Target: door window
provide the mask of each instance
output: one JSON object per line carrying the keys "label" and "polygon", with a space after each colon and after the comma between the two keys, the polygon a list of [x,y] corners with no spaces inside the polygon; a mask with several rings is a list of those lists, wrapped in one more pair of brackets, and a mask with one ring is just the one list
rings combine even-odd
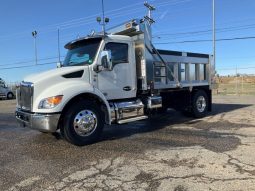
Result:
{"label": "door window", "polygon": [[111,43],[107,43],[105,47],[106,50],[110,50],[111,52],[113,67],[117,64],[124,63],[128,63],[128,44],[123,43],[119,43],[109,42]]}

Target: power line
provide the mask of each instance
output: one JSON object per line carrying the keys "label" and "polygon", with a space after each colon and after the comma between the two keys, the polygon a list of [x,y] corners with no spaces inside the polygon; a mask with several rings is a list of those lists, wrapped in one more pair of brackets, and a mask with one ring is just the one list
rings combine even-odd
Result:
{"label": "power line", "polygon": [[[186,34],[186,36],[181,36],[180,38],[186,37],[195,36],[203,34],[208,34],[213,30],[209,29],[208,30],[194,31],[186,32],[176,33],[172,33],[166,34],[168,33],[159,34],[163,36],[184,35]],[[226,27],[217,29],[217,33],[222,32],[236,31],[239,30],[251,29],[255,28],[255,24],[251,24],[247,25],[235,26],[230,27]],[[127,14],[119,13],[115,14],[116,16],[111,17],[113,18],[117,18],[123,16],[124,16],[138,12],[139,12],[139,8],[137,9],[133,9],[133,12],[130,12],[130,10]],[[78,26],[86,24],[94,23],[94,21],[91,22],[84,23],[75,26],[77,26]],[[69,27],[63,28],[66,29],[76,27],[74,26]],[[188,34],[192,34],[193,35],[188,35]],[[74,36],[72,35],[67,35],[70,36]],[[176,39],[175,37],[174,39]],[[195,35],[196,34],[198,35]]]}
{"label": "power line", "polygon": [[[157,42],[154,44],[179,44],[188,43],[192,43],[207,42],[212,42],[212,40],[208,39],[206,40],[195,40],[183,41],[167,42]],[[238,40],[242,40],[255,39],[255,36],[252,36],[248,37],[240,37],[230,38],[216,39],[216,41],[229,41]]]}
{"label": "power line", "polygon": [[[172,5],[176,5],[187,2],[192,1],[190,0],[185,0],[181,1],[169,1],[163,2],[157,5],[162,6],[164,6],[169,4]],[[205,30],[203,31],[198,31],[186,32],[187,35],[188,34],[194,34],[204,32],[209,32],[212,30]],[[15,63],[9,65],[23,64],[30,63],[34,61],[30,61],[29,62]],[[119,13],[116,12],[116,13],[112,15],[116,15],[118,17],[124,14],[121,13],[123,12]],[[131,7],[135,5],[134,3],[133,5],[131,5],[124,7],[118,9],[121,10],[127,7]],[[218,30],[228,29],[235,28],[233,27],[229,27],[220,29]],[[195,42],[197,41],[182,41],[182,43]],[[202,40],[199,42],[204,42],[208,41],[208,42],[211,40]],[[246,26],[254,26],[255,24],[251,24],[253,25],[243,25]],[[70,23],[74,21],[71,21],[68,23],[68,21],[64,23],[66,23],[70,24],[72,24]],[[132,9],[134,10],[138,10],[141,8],[135,8],[137,9]],[[111,12],[115,12],[114,10],[110,10],[112,11],[108,11]],[[130,14],[130,9],[129,11],[128,9],[129,13],[127,14]],[[178,33],[181,34],[185,34],[185,33]],[[140,4],[141,3],[136,3],[136,4]],[[240,27],[244,27],[242,26],[237,26]],[[160,43],[155,43],[158,44],[162,44]],[[41,59],[39,60],[43,60],[45,59]],[[70,29],[72,27],[71,25]],[[45,61],[47,59],[46,57]],[[174,34],[169,34],[172,35]],[[219,41],[221,40],[216,40]],[[117,10],[116,8],[115,10]],[[92,17],[91,15],[90,17]],[[88,18],[87,16],[86,18]],[[80,19],[82,19],[81,17]],[[79,22],[81,22],[80,20]],[[74,24],[76,24],[75,22]],[[83,24],[85,24],[84,22]],[[53,57],[52,59],[54,59]],[[132,15],[132,12],[131,13]]]}
{"label": "power line", "polygon": [[[28,60],[26,61],[16,62],[9,64],[1,64],[0,66],[13,65],[26,64],[36,62],[33,60]],[[57,57],[48,57],[44,58],[38,59],[38,61],[42,61],[54,59],[59,58]],[[61,56],[62,58],[65,56]]]}
{"label": "power line", "polygon": [[[154,44],[173,44],[190,43],[206,42],[210,42],[213,40],[192,40],[190,41],[185,41],[173,42],[157,43]],[[250,36],[252,37],[242,37],[228,38],[220,39],[216,39],[216,41],[225,41],[242,40],[255,39],[255,36]],[[10,69],[14,68],[31,67],[35,65],[27,65],[25,66],[17,66],[4,68],[0,68],[1,69]],[[11,65],[24,64],[34,62],[32,61],[26,61],[24,62],[18,62],[10,64],[7,65]],[[38,59],[40,61],[44,60],[55,59],[59,57],[50,57],[46,58]],[[37,64],[40,65],[45,65],[43,64]],[[55,62],[50,62],[53,63],[57,63]],[[0,65],[0,66],[4,66],[2,65]],[[62,55],[61,57],[63,57]]]}
{"label": "power line", "polygon": [[[173,33],[167,33],[157,34],[154,38],[156,37],[161,38],[161,36],[177,36],[182,35],[181,38],[184,37],[194,36],[198,36],[202,34],[202,35],[205,34],[210,34],[212,31],[212,29],[206,29],[208,30],[191,31],[187,32]],[[255,28],[255,24],[251,24],[249,25],[235,26],[231,27],[227,27],[216,29],[217,34],[218,33],[234,31],[249,29],[253,29]],[[187,36],[188,35],[190,36]]]}
{"label": "power line", "polygon": [[221,68],[217,69],[218,71],[229,70],[237,70],[235,69],[240,70],[253,69],[255,69],[255,67],[242,67],[238,68],[234,67],[232,68]]}
{"label": "power line", "polygon": [[[190,37],[198,37],[211,35],[212,31],[211,29],[210,32],[196,32],[196,34],[194,30],[194,34],[179,35],[171,37],[166,37],[154,36],[154,39],[157,39],[163,41],[163,40],[166,41],[164,40],[169,39],[171,38],[172,40],[181,39],[186,39]],[[239,30],[243,31],[247,29],[255,28],[255,26],[253,27],[245,28],[237,29],[225,30],[217,31],[216,29],[216,34],[222,33],[226,33],[234,31],[241,31]],[[233,34],[235,33],[230,33]]]}
{"label": "power line", "polygon": [[[82,20],[77,22],[65,24],[66,25],[59,26],[57,26],[63,30],[80,26],[93,23],[95,22],[93,17],[90,19],[85,22],[83,21]],[[139,7],[134,9],[129,10],[125,10],[120,12],[118,12],[108,15],[109,17],[114,18],[119,18],[119,17],[128,15],[134,13],[138,12],[143,11],[143,7]],[[174,1],[176,2],[169,1],[163,2],[156,5],[158,7],[160,7],[168,5],[176,5],[191,1],[192,0],[184,0],[180,1]],[[122,14],[126,12],[128,13],[124,14]],[[94,15],[92,16],[96,16],[98,15]]]}
{"label": "power line", "polygon": [[0,68],[0,70],[5,70],[14,69],[27,68],[32,67],[45,65],[56,64],[57,62],[58,61],[54,62],[43,63],[35,65],[30,65],[18,66],[10,67]]}
{"label": "power line", "polygon": [[[93,17],[93,18],[97,16],[100,13],[97,13],[86,17],[75,19],[74,19],[67,21],[63,22],[50,25],[40,28],[39,29],[39,30],[44,32],[49,31],[56,30],[54,29],[61,28],[63,26],[74,23],[76,23],[77,21],[81,22],[80,20],[83,20],[88,19]],[[7,38],[5,37],[9,38],[7,37],[13,38],[13,36],[19,36],[20,38],[20,35],[24,35],[30,33],[29,31],[24,31],[19,33],[0,36],[0,40],[2,38]],[[135,6],[139,4],[141,4],[142,3],[138,3],[131,5],[120,8],[114,9],[106,12],[106,13],[115,12],[117,9],[117,11],[128,7]],[[83,22],[85,21],[81,21]]]}
{"label": "power line", "polygon": [[[94,22],[94,17],[99,16],[97,15],[101,13],[99,13],[86,17],[80,18],[76,20],[75,19],[70,21],[65,22],[57,24],[54,26],[60,27],[70,25],[76,24],[82,22],[84,22],[83,19],[92,18]],[[162,2],[158,4],[155,5],[158,7],[159,7],[167,5],[175,5],[184,3],[192,1],[193,0],[167,0],[169,1]],[[137,3],[130,5],[115,9],[113,10],[107,11],[104,13],[109,15],[109,13],[115,12],[123,13],[123,11],[119,11],[129,7],[137,7],[137,5],[142,5],[142,3]],[[137,9],[143,9],[143,7],[141,7]],[[125,11],[130,11],[130,9],[128,10]],[[131,9],[132,12],[133,9]],[[113,13],[115,14],[117,13]]]}
{"label": "power line", "polygon": [[[40,30],[40,34],[46,33],[48,32],[52,32],[58,29],[63,29],[75,27],[78,25],[79,26],[89,24],[86,22],[95,22],[93,18],[97,16],[101,13],[97,13],[86,17],[75,19],[69,20],[71,21],[67,21],[60,23],[54,24],[44,27],[38,29],[39,32]],[[115,14],[119,14],[123,13],[123,9],[131,7],[136,7],[141,4],[142,6],[142,3],[138,2],[140,3],[137,3],[119,8],[104,12],[110,16]],[[31,32],[26,31],[18,33],[0,36],[1,41],[2,40],[5,40],[12,39],[16,37],[25,37]],[[158,7],[169,5],[176,5],[192,1],[193,0],[180,0],[182,1],[174,0],[170,0],[156,4],[157,8]],[[143,7],[139,8],[137,9],[143,9]],[[113,13],[114,14],[109,14],[109,13]],[[130,11],[130,8],[129,10],[126,11]]]}
{"label": "power line", "polygon": [[[183,27],[179,27],[174,29],[178,29],[182,31],[190,29],[194,29],[195,27],[196,31],[198,29],[204,29],[205,27],[205,30],[210,32],[211,30],[206,29],[212,25],[199,25],[201,26]],[[222,22],[217,24],[217,27],[224,25],[225,27],[228,23],[229,24],[243,23],[247,21],[254,21],[255,19],[255,18],[251,18],[249,19],[244,19],[236,21]],[[236,27],[249,26],[253,25],[254,26],[255,24],[249,24],[249,25],[233,26],[229,26],[226,28],[234,27],[232,28]],[[160,32],[165,32],[172,31],[172,28],[171,30],[167,29],[168,30],[160,30]],[[176,35],[176,33],[166,33],[167,34]],[[155,34],[159,36],[160,35],[165,33],[159,33],[160,34]],[[180,32],[181,35],[184,32]],[[191,32],[193,32],[192,30]],[[184,33],[186,33],[185,31]],[[189,31],[188,33],[190,33]]]}
{"label": "power line", "polygon": [[[127,14],[117,13],[119,14],[112,14],[117,16],[113,17],[114,18],[121,16],[124,16],[130,14],[132,14],[139,11],[135,11],[131,12],[129,10]],[[8,64],[9,65],[25,64],[34,62],[34,60],[29,60],[29,61],[15,62],[17,63]],[[38,61],[47,60],[54,59],[58,57],[50,57],[48,58],[38,59]],[[7,65],[7,64],[1,64],[0,66],[4,66]],[[167,2],[163,3],[165,4],[161,3],[162,6],[166,4],[164,3],[168,3]],[[139,10],[140,8],[136,9],[133,10]],[[94,21],[90,22],[90,23],[94,23]],[[82,26],[84,24],[83,22]],[[88,23],[84,23],[87,24],[88,24]],[[64,36],[66,36],[65,34]]]}
{"label": "power line", "polygon": [[240,57],[241,56],[234,57],[236,56],[232,57],[233,56],[229,57],[224,57],[226,56],[222,57],[218,57],[218,58],[223,59],[254,59],[255,57],[255,56],[242,56]]}
{"label": "power line", "polygon": [[[96,14],[88,17],[82,18],[76,19],[78,20],[73,20],[62,23],[59,23],[63,26],[65,26],[64,30],[65,29],[66,29],[77,26],[77,24],[82,25],[94,22],[94,18],[92,22],[88,22],[88,21],[84,23],[85,22],[81,21],[81,20],[87,18],[91,18],[92,16],[96,16]],[[116,14],[116,17],[124,16],[128,14],[131,14],[135,12],[139,12],[136,10],[140,10],[144,8],[141,8],[131,9],[134,11],[127,10],[128,12],[127,14],[123,14],[123,11],[119,13],[117,11],[123,10],[125,8],[132,7],[141,3],[137,3],[135,4],[134,4],[120,8],[109,11],[107,12],[113,12],[115,14],[112,14],[114,17]],[[192,0],[184,0],[180,1],[176,0],[172,0],[170,1],[162,2],[158,4],[158,7],[169,5],[176,5],[184,3],[191,1]],[[7,65],[13,65],[22,64],[31,63],[34,61],[27,61],[23,62],[19,62],[10,64]],[[44,60],[53,59],[56,57],[51,57],[53,58],[37,59],[40,60]],[[77,23],[77,21],[82,22],[83,22],[82,24]],[[2,64],[0,66],[4,66],[7,64]],[[56,24],[55,26],[56,26],[60,27]],[[6,37],[5,35],[4,37]],[[18,35],[19,37],[19,34]]]}
{"label": "power line", "polygon": [[[252,37],[242,37],[228,38],[220,39],[216,39],[216,41],[226,41],[241,40],[255,39],[255,36],[250,36]],[[184,43],[190,43],[205,42],[210,42],[213,40],[194,40],[190,41],[186,41],[174,42],[158,43],[154,43],[157,44],[169,44]],[[27,65],[25,66],[18,66],[12,67],[0,68],[1,70],[8,69],[22,68],[29,67],[33,67],[37,65],[28,65]],[[39,65],[43,65],[57,63],[55,62],[48,62],[50,63],[45,63],[37,64]],[[59,57],[54,57],[57,58]]]}
{"label": "power line", "polygon": [[[77,19],[75,19],[61,23],[52,25],[50,25],[51,27],[55,26],[57,27],[53,29],[55,30],[57,28],[67,29],[91,23],[94,23],[94,18],[92,18],[98,14],[96,14],[86,17]],[[116,9],[110,10],[111,11],[106,11],[106,13],[114,13],[113,16],[116,15],[118,15],[118,17],[123,15],[123,11],[120,10],[122,10],[126,8],[135,6],[136,5],[140,4],[141,3],[137,3],[135,4],[134,4]],[[163,2],[158,4],[158,7],[169,5],[176,5],[184,3],[191,1],[192,0],[185,0],[181,1],[169,1]],[[170,34],[169,35],[173,35],[190,34],[195,34],[209,32],[212,30],[205,30],[203,31],[195,31],[184,33]],[[81,19],[88,19],[86,18],[91,18],[85,22]],[[132,9],[134,10],[138,10],[142,8],[136,8],[138,9]],[[161,34],[164,35],[168,35],[168,34]],[[121,11],[120,13],[117,12]],[[128,10],[129,12],[131,11],[129,10]],[[47,31],[46,29],[45,33]],[[248,26],[250,25],[245,25]],[[239,28],[238,30],[240,30]],[[43,31],[42,33],[44,33]]]}
{"label": "power line", "polygon": [[[97,14],[94,15],[82,18],[80,18],[76,20],[75,19],[73,20],[61,23],[58,25],[56,24],[55,26],[59,27],[57,28],[66,29],[71,28],[87,24],[95,22],[93,18],[88,20],[85,23],[83,19],[90,18],[94,16],[95,16],[99,15]],[[159,7],[167,5],[176,5],[191,1],[192,0],[184,0],[182,1],[169,1],[158,4],[157,7]],[[109,11],[107,12],[117,12],[114,10],[118,10],[119,11],[123,9],[128,7],[132,7],[137,4],[137,5],[141,3],[137,3],[132,5],[131,5],[121,8]],[[117,14],[122,14],[123,12],[123,11],[119,13],[114,13]],[[134,9],[132,10],[136,10],[138,9]],[[142,8],[137,8],[140,9]],[[129,9],[128,11],[130,11]],[[54,26],[53,24],[52,26]]]}

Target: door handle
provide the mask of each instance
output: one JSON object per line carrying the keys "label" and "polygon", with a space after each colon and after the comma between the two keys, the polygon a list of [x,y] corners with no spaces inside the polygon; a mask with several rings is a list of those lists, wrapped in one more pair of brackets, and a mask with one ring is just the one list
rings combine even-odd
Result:
{"label": "door handle", "polygon": [[130,91],[131,89],[131,87],[130,86],[127,86],[123,87],[123,90],[126,91]]}

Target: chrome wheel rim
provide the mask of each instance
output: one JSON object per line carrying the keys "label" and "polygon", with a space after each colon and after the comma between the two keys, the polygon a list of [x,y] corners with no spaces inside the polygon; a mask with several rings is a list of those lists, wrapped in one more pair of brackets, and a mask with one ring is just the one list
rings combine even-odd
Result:
{"label": "chrome wheel rim", "polygon": [[11,93],[10,92],[7,96],[8,99],[12,99],[13,97]]}
{"label": "chrome wheel rim", "polygon": [[82,136],[88,136],[92,134],[96,129],[97,125],[97,117],[94,112],[93,112],[89,110],[82,110],[75,116],[73,124],[75,132],[79,135]]}
{"label": "chrome wheel rim", "polygon": [[206,105],[206,101],[204,97],[205,96],[199,96],[196,102],[197,110],[201,113],[205,111]]}

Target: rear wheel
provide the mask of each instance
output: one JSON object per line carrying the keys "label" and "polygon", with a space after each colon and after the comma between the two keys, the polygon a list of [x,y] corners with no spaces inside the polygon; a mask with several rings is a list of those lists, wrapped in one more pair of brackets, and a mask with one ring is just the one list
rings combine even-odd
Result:
{"label": "rear wheel", "polygon": [[208,97],[204,90],[199,90],[195,92],[192,99],[192,113],[194,117],[199,118],[206,116],[208,109]]}
{"label": "rear wheel", "polygon": [[103,113],[101,111],[98,105],[90,101],[78,101],[80,102],[76,103],[70,107],[67,111],[64,116],[63,123],[63,127],[61,127],[61,133],[66,139],[68,141],[73,144],[80,146],[93,143],[93,142],[97,141],[103,129],[104,123]]}

